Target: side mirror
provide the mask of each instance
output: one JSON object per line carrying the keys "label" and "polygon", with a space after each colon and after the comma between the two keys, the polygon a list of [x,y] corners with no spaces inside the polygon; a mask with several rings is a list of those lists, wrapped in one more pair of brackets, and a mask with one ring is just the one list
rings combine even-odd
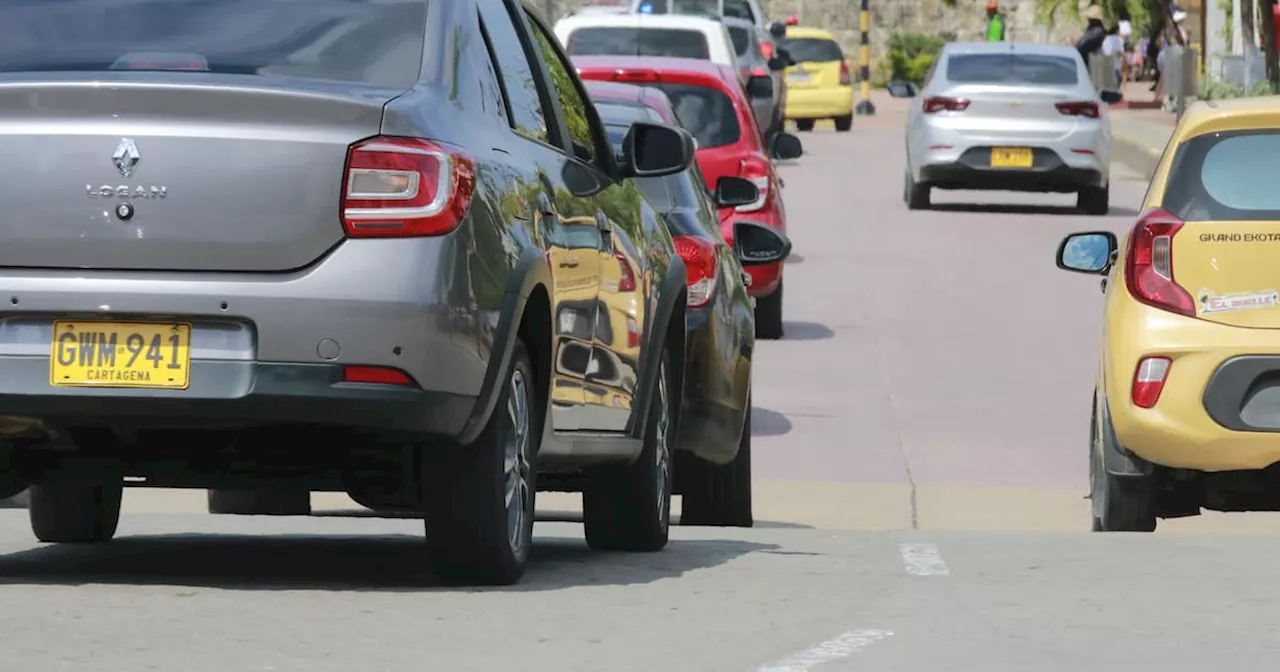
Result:
{"label": "side mirror", "polygon": [[1110,269],[1119,246],[1115,234],[1107,231],[1090,232],[1072,233],[1064,238],[1057,249],[1056,264],[1059,269],[1088,274],[1106,274]]}
{"label": "side mirror", "polygon": [[780,47],[775,47],[775,56],[782,59],[784,62],[786,67],[797,65],[797,61],[795,60],[787,49]]}
{"label": "side mirror", "polygon": [[748,205],[754,203],[759,197],[759,187],[748,179],[734,176],[726,176],[718,179],[712,197],[718,207],[735,207]]}
{"label": "side mirror", "polygon": [[780,132],[775,135],[772,140],[770,150],[773,157],[777,159],[788,160],[799,158],[803,154],[802,143],[798,137],[790,133]]}
{"label": "side mirror", "polygon": [[688,168],[695,158],[695,139],[686,130],[662,124],[647,122],[633,122],[623,142],[623,169],[626,177],[659,177],[678,173]]}
{"label": "side mirror", "polygon": [[897,80],[888,84],[888,90],[891,96],[895,98],[910,98],[915,97],[916,91],[914,83],[909,81]]}
{"label": "side mirror", "polygon": [[787,25],[778,21],[774,21],[769,24],[768,29],[770,36],[777,38],[781,38],[785,36],[787,31]]}
{"label": "side mirror", "polygon": [[734,247],[740,263],[744,266],[764,265],[783,261],[789,257],[792,245],[788,237],[780,231],[760,223],[740,220],[735,222],[733,227]]}
{"label": "side mirror", "polygon": [[767,76],[753,76],[747,81],[746,91],[748,95],[754,98],[772,98],[774,91],[774,85],[771,77]]}
{"label": "side mirror", "polygon": [[1123,93],[1118,90],[1102,90],[1100,93],[1100,97],[1103,102],[1109,105],[1112,105],[1121,102],[1123,99]]}
{"label": "side mirror", "polygon": [[767,64],[769,69],[772,71],[781,71],[786,69],[789,65],[788,60],[782,57],[775,55],[769,59]]}

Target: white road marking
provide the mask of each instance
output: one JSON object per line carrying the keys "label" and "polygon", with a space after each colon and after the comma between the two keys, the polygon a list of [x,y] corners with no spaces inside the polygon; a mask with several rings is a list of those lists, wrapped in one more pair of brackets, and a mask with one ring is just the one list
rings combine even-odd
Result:
{"label": "white road marking", "polygon": [[833,661],[849,657],[875,642],[893,635],[891,630],[860,629],[849,631],[775,663],[759,667],[757,672],[807,672],[812,668]]}
{"label": "white road marking", "polygon": [[949,575],[949,569],[942,559],[936,545],[932,543],[903,543],[899,545],[904,565],[908,573],[919,576]]}

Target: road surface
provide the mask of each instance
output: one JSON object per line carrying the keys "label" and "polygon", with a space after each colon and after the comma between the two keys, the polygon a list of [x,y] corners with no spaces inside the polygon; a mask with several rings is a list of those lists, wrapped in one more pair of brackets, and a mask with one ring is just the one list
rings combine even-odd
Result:
{"label": "road surface", "polygon": [[[1210,515],[1167,523],[1154,535],[1088,534],[1086,435],[1101,295],[1096,280],[1056,271],[1051,258],[1060,236],[1072,230],[1125,227],[1132,222],[1145,185],[1117,170],[1111,217],[1089,218],[1072,212],[1073,197],[940,192],[933,211],[907,212],[901,201],[902,142],[900,109],[885,103],[876,119],[858,119],[854,133],[805,133],[807,156],[782,170],[795,254],[786,271],[786,339],[759,345],[755,389],[756,529],[677,528],[666,552],[640,555],[589,553],[575,522],[540,522],[533,560],[523,585],[510,589],[462,590],[439,587],[424,572],[420,522],[336,515],[353,505],[343,497],[316,496],[323,513],[306,519],[205,516],[202,492],[129,491],[119,540],[101,549],[44,547],[32,542],[23,510],[0,510],[0,643],[5,669],[249,671],[500,670],[887,671],[1265,670],[1271,657],[1280,524],[1275,515]],[[577,503],[564,495],[541,498],[547,519],[572,519]]]}

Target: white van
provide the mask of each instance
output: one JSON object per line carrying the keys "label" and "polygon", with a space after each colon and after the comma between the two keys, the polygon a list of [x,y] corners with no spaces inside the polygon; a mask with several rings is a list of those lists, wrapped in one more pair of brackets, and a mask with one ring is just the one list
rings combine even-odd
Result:
{"label": "white van", "polygon": [[580,15],[563,18],[556,22],[554,31],[570,58],[582,55],[682,57],[710,61],[715,64],[730,66],[736,73],[741,70],[728,28],[720,21],[694,16],[670,15],[627,14],[623,15]]}

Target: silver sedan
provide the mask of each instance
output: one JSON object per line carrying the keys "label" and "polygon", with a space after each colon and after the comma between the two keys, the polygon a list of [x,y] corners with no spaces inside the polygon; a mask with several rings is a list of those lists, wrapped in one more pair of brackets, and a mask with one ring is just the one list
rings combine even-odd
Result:
{"label": "silver sedan", "polygon": [[[1083,59],[1073,47],[1002,42],[950,43],[943,48],[909,112],[906,134],[907,168],[904,178],[904,199],[910,209],[929,208],[931,188],[1078,193],[1077,206],[1087,213],[1101,215],[1108,213],[1111,136],[1106,104],[1120,100],[1118,91],[1096,92]],[[890,87],[895,96],[913,96],[912,86]]]}

